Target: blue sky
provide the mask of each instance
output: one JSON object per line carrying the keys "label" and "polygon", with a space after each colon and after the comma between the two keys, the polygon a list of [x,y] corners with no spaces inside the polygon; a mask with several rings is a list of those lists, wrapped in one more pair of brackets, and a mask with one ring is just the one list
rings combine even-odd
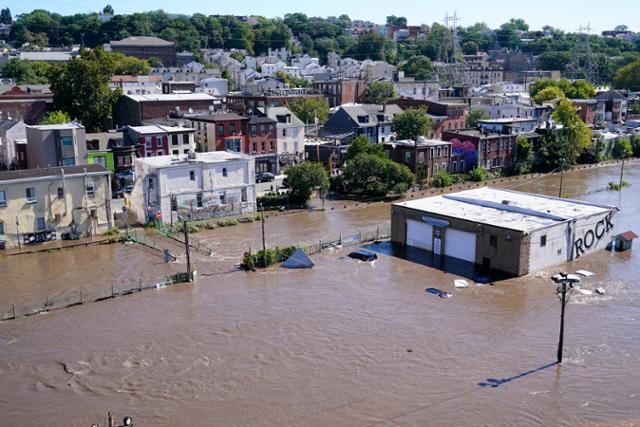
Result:
{"label": "blue sky", "polygon": [[540,0],[530,1],[466,0],[448,1],[420,0],[361,0],[357,1],[337,0],[290,1],[266,0],[203,0],[139,0],[134,2],[121,0],[25,0],[18,2],[11,0],[4,4],[11,9],[13,15],[41,8],[64,14],[95,11],[100,10],[108,1],[118,14],[160,9],[170,13],[191,14],[197,12],[208,14],[260,15],[270,17],[282,16],[286,13],[301,12],[311,16],[337,16],[346,12],[352,19],[362,19],[383,23],[387,15],[407,16],[410,25],[429,24],[435,21],[442,22],[445,14],[457,11],[462,18],[461,25],[466,26],[476,22],[486,22],[493,28],[513,17],[523,17],[534,30],[547,24],[569,31],[575,31],[582,24],[590,23],[593,30],[599,32],[622,23],[639,32],[638,18],[640,11],[640,0],[615,0],[610,3],[591,0]]}

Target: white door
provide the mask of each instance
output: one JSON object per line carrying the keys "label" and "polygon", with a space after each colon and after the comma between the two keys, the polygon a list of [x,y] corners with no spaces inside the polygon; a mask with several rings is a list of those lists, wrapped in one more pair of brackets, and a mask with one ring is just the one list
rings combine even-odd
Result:
{"label": "white door", "polygon": [[432,242],[433,227],[426,223],[410,219],[406,219],[406,230],[407,232],[406,245],[419,248],[429,251],[433,251]]}
{"label": "white door", "polygon": [[476,248],[476,234],[462,231],[451,228],[447,228],[445,231],[445,255],[448,256],[464,260],[474,263],[475,262]]}

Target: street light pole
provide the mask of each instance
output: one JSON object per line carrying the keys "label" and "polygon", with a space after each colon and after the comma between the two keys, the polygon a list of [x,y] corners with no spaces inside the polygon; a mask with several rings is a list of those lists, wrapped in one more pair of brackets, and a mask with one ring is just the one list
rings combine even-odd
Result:
{"label": "street light pole", "polygon": [[563,354],[564,321],[566,304],[568,303],[567,292],[568,291],[567,284],[570,290],[573,288],[574,284],[580,284],[581,282],[580,278],[576,275],[563,273],[558,273],[552,277],[552,280],[559,285],[555,291],[561,302],[561,310],[560,329],[557,356],[557,363],[562,364]]}
{"label": "street light pole", "polygon": [[560,330],[558,347],[557,354],[557,362],[562,364],[563,352],[563,346],[564,324],[565,311],[567,286],[564,281],[561,286],[561,291],[560,289],[561,297],[561,311]]}
{"label": "street light pole", "polygon": [[564,162],[561,162],[560,171],[560,182],[558,198],[562,198],[563,179],[563,176]]}
{"label": "street light pole", "polygon": [[620,191],[622,190],[623,180],[624,167],[625,157],[626,157],[624,152],[622,155],[622,160],[620,174],[620,179],[619,183]]}
{"label": "street light pole", "polygon": [[190,251],[188,237],[188,231],[187,222],[186,219],[183,223],[184,230],[185,248],[187,265],[187,269],[188,281],[191,282],[192,280],[191,266],[190,255]]}
{"label": "street light pole", "polygon": [[261,214],[262,232],[262,236],[263,256],[263,260],[264,266],[266,269],[267,265],[267,255],[266,250],[265,229],[265,222],[264,211],[264,207],[265,206],[261,205]]}
{"label": "street light pole", "polygon": [[16,218],[16,231],[18,243],[18,249],[21,249],[20,237],[19,228],[19,219],[17,215]]}

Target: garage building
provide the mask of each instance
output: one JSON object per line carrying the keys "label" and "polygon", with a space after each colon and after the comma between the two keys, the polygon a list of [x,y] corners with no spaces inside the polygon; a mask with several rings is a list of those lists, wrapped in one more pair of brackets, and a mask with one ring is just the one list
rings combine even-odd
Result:
{"label": "garage building", "polygon": [[421,249],[435,256],[457,258],[483,267],[488,270],[519,276],[531,273],[565,262],[606,247],[611,241],[613,225],[612,218],[617,209],[613,206],[599,205],[581,201],[486,187],[456,193],[394,203],[392,207],[391,239],[393,243]]}

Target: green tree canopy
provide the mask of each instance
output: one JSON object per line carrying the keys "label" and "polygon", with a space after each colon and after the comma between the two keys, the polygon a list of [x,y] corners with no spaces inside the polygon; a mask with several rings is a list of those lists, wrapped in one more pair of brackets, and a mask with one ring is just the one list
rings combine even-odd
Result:
{"label": "green tree canopy", "polygon": [[415,180],[415,176],[408,167],[394,162],[384,157],[375,154],[365,153],[361,153],[355,157],[352,161],[347,162],[344,172],[345,183],[350,192],[361,192],[370,196],[382,196],[392,192],[402,193],[408,189],[412,185]]}
{"label": "green tree canopy", "polygon": [[467,117],[467,127],[472,128],[478,127],[477,126],[478,119],[479,120],[486,119],[490,118],[489,117],[485,110],[481,109],[476,109],[478,110],[474,110],[470,111]]}
{"label": "green tree canopy", "polygon": [[287,175],[291,189],[291,196],[293,199],[307,202],[314,191],[317,191],[321,197],[325,195],[329,187],[329,180],[326,172],[322,164],[317,162],[305,161],[302,164],[288,167],[285,171]]}
{"label": "green tree canopy", "polygon": [[54,108],[63,112],[79,120],[84,125],[88,132],[94,132],[102,130],[106,120],[111,116],[113,103],[120,94],[119,91],[112,92],[108,85],[110,79],[113,74],[112,66],[101,49],[93,51],[83,51],[80,57],[52,67],[49,73],[49,79],[53,96]]}
{"label": "green tree canopy", "polygon": [[105,15],[114,15],[114,10],[112,6],[108,4],[103,8],[102,13]]}
{"label": "green tree canopy", "polygon": [[347,149],[346,158],[347,162],[355,159],[358,155],[363,154],[370,154],[379,157],[384,157],[383,146],[380,144],[372,144],[366,136],[360,135],[354,139]]}
{"label": "green tree canopy", "polygon": [[11,13],[9,8],[8,7],[1,10],[0,11],[0,23],[5,24],[12,24],[13,21]]}
{"label": "green tree canopy", "polygon": [[565,96],[564,92],[556,86],[552,86],[544,89],[537,93],[533,98],[536,103],[541,104],[546,101],[557,99],[564,98]]}
{"label": "green tree canopy", "polygon": [[636,60],[618,70],[614,78],[614,87],[621,89],[627,89],[635,91],[640,91],[640,60]]}
{"label": "green tree canopy", "polygon": [[432,122],[427,114],[425,109],[421,109],[409,108],[402,113],[395,116],[393,122],[394,130],[398,139],[411,139],[415,140],[419,136],[424,136],[431,131],[432,126]]}
{"label": "green tree canopy", "polygon": [[[535,99],[539,92],[546,89],[553,88],[557,88],[565,97],[572,99],[589,99],[595,96],[595,87],[586,81],[584,80],[578,80],[571,82],[565,79],[556,80],[548,79],[543,79],[533,83],[530,87],[529,91],[531,96]],[[556,92],[547,91],[547,97]]]}
{"label": "green tree canopy", "polygon": [[41,119],[38,123],[40,125],[59,124],[68,123],[72,120],[70,116],[66,113],[62,111],[52,111],[45,117]]}
{"label": "green tree canopy", "polygon": [[463,54],[468,55],[473,55],[477,53],[479,49],[479,48],[478,44],[474,41],[472,40],[468,40],[463,43],[461,47]]}
{"label": "green tree canopy", "polygon": [[400,70],[404,71],[406,76],[413,77],[417,80],[428,80],[432,78],[434,72],[433,65],[431,61],[427,56],[421,55],[417,55],[409,58],[407,62],[406,62],[400,66]]}
{"label": "green tree canopy", "polygon": [[319,124],[323,124],[328,120],[329,105],[325,99],[320,97],[302,97],[288,103],[288,108],[299,118],[306,124],[314,124],[317,118]]}
{"label": "green tree canopy", "polygon": [[364,96],[365,102],[370,103],[377,104],[381,104],[392,99],[396,98],[397,94],[393,82],[385,81],[377,81],[371,83],[367,85],[364,91]]}

